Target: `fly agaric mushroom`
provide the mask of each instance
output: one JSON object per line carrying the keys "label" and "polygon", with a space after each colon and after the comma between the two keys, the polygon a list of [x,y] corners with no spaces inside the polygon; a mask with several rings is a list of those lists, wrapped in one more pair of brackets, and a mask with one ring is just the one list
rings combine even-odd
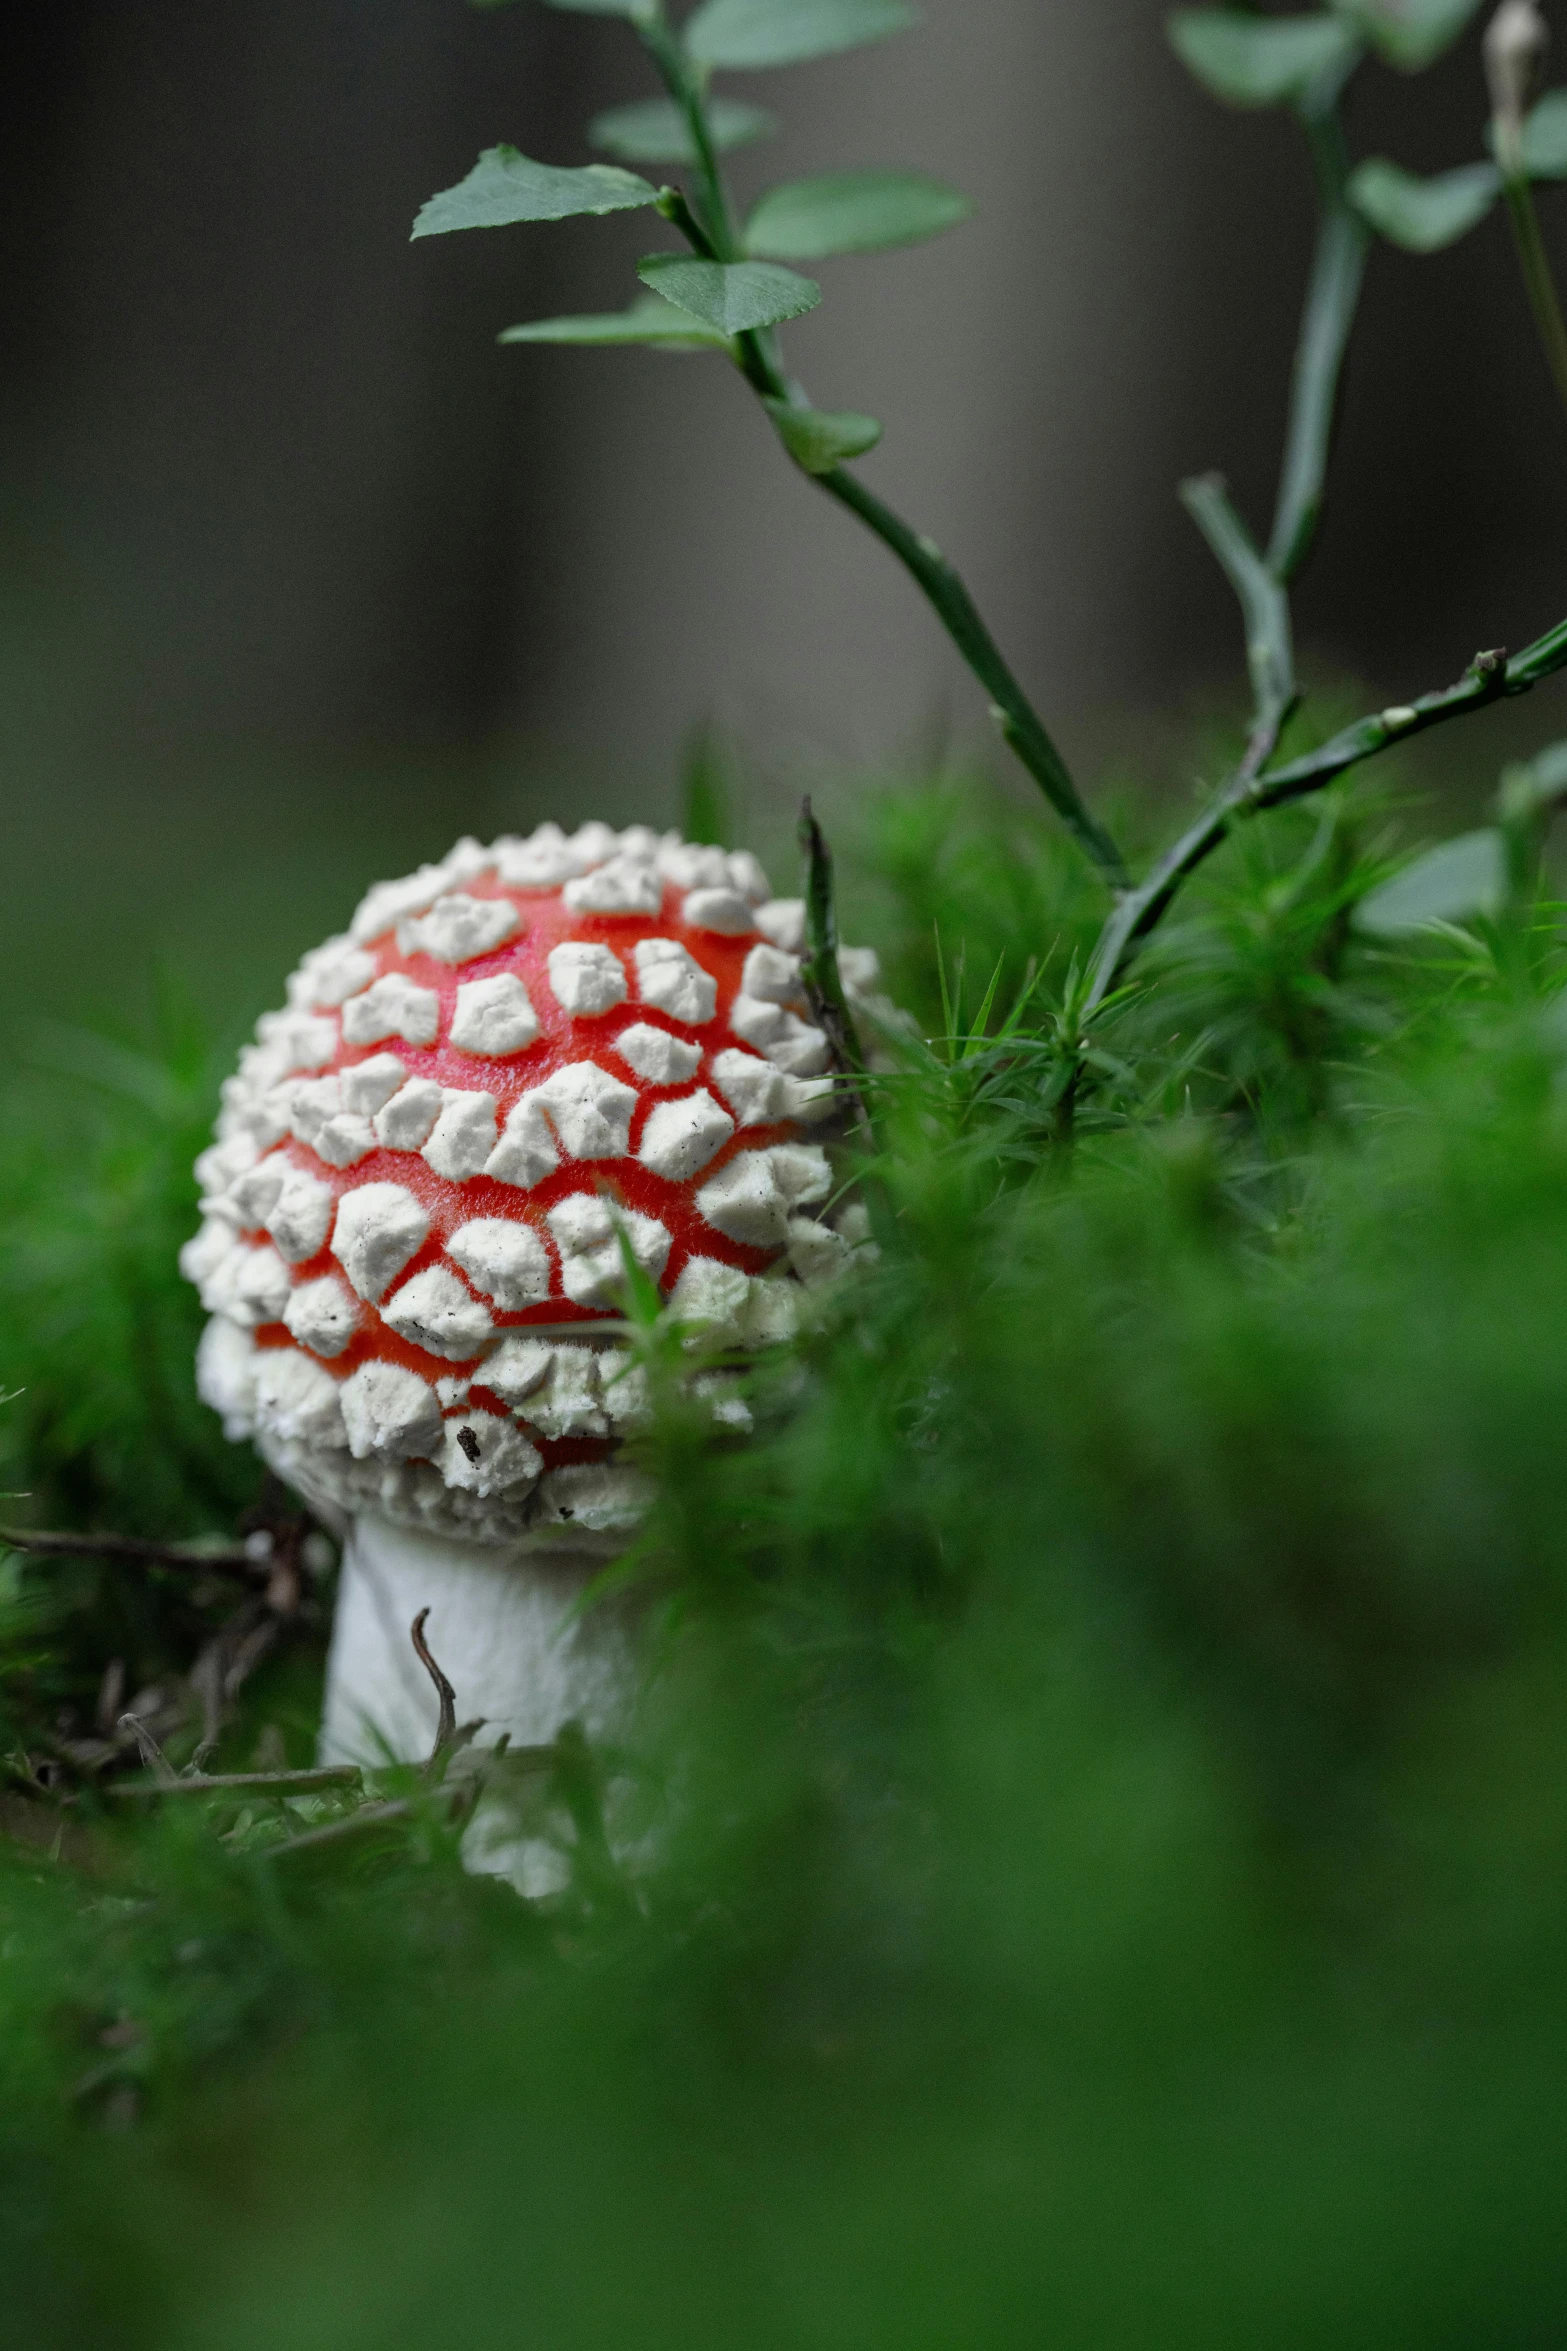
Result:
{"label": "fly agaric mushroom", "polygon": [[[410,1617],[430,1605],[432,1638],[468,1712],[523,1742],[547,1740],[568,1716],[597,1729],[615,1713],[629,1665],[626,1625],[610,1611],[572,1613],[586,1581],[625,1541],[647,1500],[643,1478],[616,1454],[642,1408],[629,1353],[615,1341],[626,1245],[680,1317],[745,1346],[790,1336],[802,1291],[836,1275],[864,1239],[863,1210],[829,1211],[832,1176],[820,1138],[836,1107],[827,1044],[800,994],[801,903],[775,900],[754,857],[593,823],[456,847],[443,861],[369,891],[347,932],[307,955],[225,1086],[215,1141],[197,1163],[204,1221],[180,1260],[210,1316],[197,1357],[201,1397],[346,1536],[322,1743],[333,1758],[427,1751],[432,1699],[406,1639]],[[862,1000],[877,978],[873,954],[840,950],[845,985]]]}

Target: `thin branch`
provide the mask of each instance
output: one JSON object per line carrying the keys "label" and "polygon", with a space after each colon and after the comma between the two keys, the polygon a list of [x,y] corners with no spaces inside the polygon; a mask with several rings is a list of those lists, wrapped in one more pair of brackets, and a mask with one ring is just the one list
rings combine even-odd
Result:
{"label": "thin branch", "polygon": [[417,1614],[410,1627],[410,1637],[417,1657],[432,1681],[438,1697],[438,1724],[428,1765],[433,1766],[446,1749],[454,1743],[457,1730],[455,1691],[433,1655],[425,1638],[424,1627],[431,1609],[427,1606]]}
{"label": "thin branch", "polygon": [[211,1571],[254,1582],[268,1571],[268,1562],[255,1560],[243,1551],[216,1552],[150,1542],[115,1534],[83,1534],[25,1531],[0,1527],[0,1546],[42,1556],[95,1557],[121,1560],[137,1564]]}
{"label": "thin branch", "polygon": [[143,1765],[153,1773],[160,1784],[167,1786],[178,1784],[178,1777],[164,1752],[143,1720],[128,1710],[119,1717],[119,1729],[130,1731],[136,1742]]}
{"label": "thin branch", "polygon": [[1082,1018],[1089,1019],[1110,992],[1137,946],[1163,917],[1181,884],[1226,836],[1233,822],[1255,802],[1259,774],[1277,747],[1278,723],[1262,720],[1254,731],[1242,762],[1204,814],[1165,855],[1139,888],[1122,897],[1103,929],[1090,968]]}
{"label": "thin branch", "polygon": [[[1206,811],[1138,887],[1122,895],[1103,928],[1090,970],[1083,1016],[1090,1016],[1106,998],[1136,947],[1161,920],[1187,876],[1222,842],[1238,817],[1275,802],[1267,770],[1298,699],[1288,587],[1310,552],[1320,519],[1339,389],[1364,277],[1369,234],[1348,200],[1349,160],[1338,104],[1346,73],[1330,74],[1299,106],[1318,178],[1320,211],[1317,245],[1303,308],[1274,524],[1267,557],[1261,556],[1221,477],[1211,474],[1183,484],[1180,494],[1236,593],[1243,614],[1254,705],[1247,750],[1237,770]],[[1355,757],[1369,757],[1393,737],[1384,719],[1364,724],[1384,731]],[[1417,712],[1399,714],[1404,733],[1430,722]],[[1485,695],[1503,691],[1486,674]]]}
{"label": "thin branch", "polygon": [[1247,527],[1232,504],[1222,475],[1211,474],[1181,483],[1180,496],[1228,578],[1242,608],[1257,722],[1272,721],[1277,730],[1296,700],[1292,623],[1288,593],[1256,548]]}
{"label": "thin branch", "polygon": [[1343,369],[1362,291],[1370,231],[1349,201],[1350,161],[1338,104],[1345,75],[1337,70],[1300,104],[1299,115],[1310,146],[1319,188],[1319,227],[1297,342],[1283,460],[1268,553],[1263,559],[1215,475],[1182,486],[1182,495],[1243,603],[1258,716],[1266,715],[1271,699],[1293,698],[1294,684],[1287,590],[1311,550],[1323,508],[1326,475]]}
{"label": "thin branch", "polygon": [[[986,692],[1004,740],[1032,776],[1113,893],[1130,887],[1130,876],[1116,842],[1085,806],[1067,765],[984,622],[962,578],[930,538],[916,532],[842,466],[818,474],[801,465],[806,476],[855,515],[894,553],[924,594],[963,660]],[[683,200],[659,203],[661,211],[704,259],[732,260],[744,251],[732,227],[720,165],[707,121],[705,85],[660,11],[636,27],[668,92],[689,126],[697,159],[701,217]],[[761,400],[793,407],[809,406],[802,389],[783,372],[771,332],[750,332],[736,338],[737,365]]]}
{"label": "thin branch", "polygon": [[1116,892],[1129,886],[1130,877],[1117,843],[1083,803],[1067,765],[994,640],[960,574],[930,537],[916,533],[857,478],[840,466],[810,479],[860,518],[899,559],[924,594],[962,658],[990,697],[992,712],[1004,740],[1030,774],[1110,889]]}
{"label": "thin branch", "polygon": [[504,1734],[488,1751],[484,1760],[490,1768],[502,1766],[525,1772],[539,1772],[553,1769],[559,1757],[555,1741],[540,1743],[512,1745],[508,1734]]}
{"label": "thin branch", "polygon": [[676,187],[667,186],[660,189],[654,206],[660,215],[683,235],[701,257],[714,260],[722,258],[703,225],[694,213],[684,193]]}
{"label": "thin branch", "polygon": [[[270,1859],[346,1842],[383,1827],[415,1817],[415,1801],[405,1798],[367,1804],[345,1817],[302,1832],[267,1850]],[[506,1750],[507,1764],[526,1771],[555,1771],[562,1761],[562,1750],[556,1742]],[[474,1809],[480,1790],[478,1780],[446,1815],[455,1824]],[[499,1761],[501,1751],[498,1747],[492,1760]]]}
{"label": "thin branch", "polygon": [[1268,564],[1280,584],[1292,582],[1310,551],[1322,513],[1327,469],[1343,367],[1361,293],[1370,238],[1367,226],[1348,201],[1349,162],[1335,88],[1301,109],[1317,172],[1321,203],[1321,218],[1296,355],[1290,414]]}
{"label": "thin branch", "polygon": [[344,1765],[308,1769],[224,1774],[194,1774],[169,1780],[135,1783],[123,1781],[110,1783],[103,1792],[112,1798],[146,1800],[176,1796],[248,1792],[286,1796],[360,1784],[362,1777],[360,1766]]}
{"label": "thin branch", "polygon": [[1523,694],[1567,665],[1567,621],[1510,660],[1501,650],[1480,653],[1456,685],[1361,719],[1312,752],[1281,767],[1248,776],[1244,766],[1110,919],[1096,950],[1086,1012],[1090,1013],[1104,1000],[1138,944],[1160,920],[1182,883],[1215,851],[1240,819],[1318,792],[1378,753],[1489,703]]}
{"label": "thin branch", "polygon": [[1524,692],[1567,665],[1567,619],[1507,662],[1505,692],[1510,697]]}
{"label": "thin branch", "polygon": [[1526,175],[1504,177],[1504,193],[1528,300],[1552,380],[1563,407],[1567,411],[1567,326],[1541,228],[1532,188]]}
{"label": "thin branch", "polygon": [[692,140],[704,219],[701,224],[715,259],[739,258],[719,159],[707,118],[704,85],[691,70],[683,45],[666,21],[661,8],[655,8],[649,16],[637,19],[636,28],[669,95],[683,117]]}
{"label": "thin branch", "polygon": [[1557,394],[1567,409],[1567,330],[1531,187],[1527,147],[1528,110],[1549,47],[1550,33],[1536,0],[1504,0],[1487,27],[1482,46],[1492,106],[1492,141],[1529,303]]}

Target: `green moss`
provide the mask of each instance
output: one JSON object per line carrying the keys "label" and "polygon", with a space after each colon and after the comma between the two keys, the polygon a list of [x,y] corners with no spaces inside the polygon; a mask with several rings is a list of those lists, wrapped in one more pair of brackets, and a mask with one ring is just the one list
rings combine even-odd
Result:
{"label": "green moss", "polygon": [[[898,984],[934,1033],[960,957],[1010,1004],[1032,953],[1044,971],[1005,1038],[969,976],[955,1043],[937,1034],[886,1087],[876,1210],[883,1257],[842,1322],[754,1381],[758,1438],[726,1450],[671,1417],[651,1441],[664,1484],[646,1563],[659,1599],[657,1657],[625,1801],[650,1824],[628,1901],[585,1865],[552,1908],[466,1877],[438,1826],[326,1867],[271,1862],[230,1813],[83,1824],[59,1850],[0,1845],[0,2237],[19,2340],[366,2351],[418,2343],[850,2346],[1539,2344],[1567,2311],[1556,2204],[1567,2129],[1563,1784],[1567,1714],[1567,1038],[1553,921],[1372,947],[1348,918],[1386,862],[1374,809],[1271,819],[1222,861],[1103,1028],[1063,1115],[1069,969],[1089,911],[1028,820],[947,801],[888,805],[860,866]],[[39,1517],[194,1531],[232,1523],[256,1476],[188,1399],[194,1314],[170,1269],[211,1075],[179,1039],[119,1072],[100,1110],[13,1114],[1,1163],[7,1468]],[[111,1653],[150,1669],[191,1633],[174,1600],[31,1573],[10,1585],[12,1737],[89,1691]],[[235,1760],[281,1701],[274,1687],[234,1735]]]}

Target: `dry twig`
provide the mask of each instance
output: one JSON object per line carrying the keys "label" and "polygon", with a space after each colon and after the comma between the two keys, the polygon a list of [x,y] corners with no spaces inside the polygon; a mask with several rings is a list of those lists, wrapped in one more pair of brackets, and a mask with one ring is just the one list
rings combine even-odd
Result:
{"label": "dry twig", "polygon": [[123,1731],[129,1731],[134,1739],[144,1766],[153,1772],[159,1784],[166,1787],[179,1784],[178,1777],[164,1752],[142,1719],[131,1711],[120,1715],[118,1727]]}
{"label": "dry twig", "polygon": [[164,1566],[214,1572],[254,1582],[264,1566],[244,1551],[211,1551],[195,1547],[160,1544],[115,1534],[83,1534],[20,1530],[0,1527],[0,1545],[40,1556],[106,1558],[144,1566]]}
{"label": "dry twig", "polygon": [[118,1781],[103,1792],[118,1799],[149,1799],[176,1796],[250,1792],[283,1796],[357,1785],[363,1777],[357,1764],[289,1770],[211,1774],[193,1773],[180,1777],[143,1782]]}
{"label": "dry twig", "polygon": [[[417,1657],[432,1681],[438,1697],[438,1720],[434,1743],[426,1768],[431,1771],[444,1752],[458,1743],[455,1691],[429,1648],[423,1631],[431,1609],[427,1606],[416,1615],[410,1628],[410,1636]],[[466,1735],[471,1736],[471,1731],[465,1726]]]}

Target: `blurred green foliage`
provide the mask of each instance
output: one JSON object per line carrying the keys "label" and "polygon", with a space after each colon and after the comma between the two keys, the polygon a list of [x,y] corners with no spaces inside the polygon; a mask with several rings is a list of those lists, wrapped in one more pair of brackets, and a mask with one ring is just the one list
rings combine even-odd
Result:
{"label": "blurred green foliage", "polygon": [[[1093,1037],[1089,1077],[1068,1084],[1062,1009],[1096,909],[1038,821],[947,787],[887,799],[841,852],[923,1036],[885,1087],[872,1197],[882,1256],[839,1321],[752,1379],[757,1438],[724,1445],[671,1413],[648,1442],[663,1485],[647,1554],[652,1674],[619,1780],[630,1856],[618,1878],[560,1821],[569,1883],[545,1903],[466,1875],[435,1824],[353,1857],[271,1861],[233,1818],[177,1805],[130,1824],[76,1808],[49,1841],[0,1840],[0,2242],[17,2340],[255,2351],[399,2351],[404,2344],[876,2346],[1545,2346],[1567,2321],[1559,2184],[1567,2148],[1567,1558],[1560,1431],[1567,1383],[1567,970],[1550,904],[1390,943],[1355,931],[1353,907],[1390,869],[1380,812],[1348,796],[1260,821],[1212,865]],[[73,1043],[70,1120],[28,1081],[3,1129],[0,1319],[8,1474],[37,1517],[195,1532],[233,1524],[257,1478],[190,1399],[195,1312],[171,1271],[212,1074],[172,1014],[157,1054]],[[0,1612],[12,1743],[132,1644],[132,1673],[162,1670],[182,1633],[175,1603],[127,1599],[123,1574],[76,1586],[14,1566]],[[264,1687],[231,1743],[237,1761],[279,1698]]]}

